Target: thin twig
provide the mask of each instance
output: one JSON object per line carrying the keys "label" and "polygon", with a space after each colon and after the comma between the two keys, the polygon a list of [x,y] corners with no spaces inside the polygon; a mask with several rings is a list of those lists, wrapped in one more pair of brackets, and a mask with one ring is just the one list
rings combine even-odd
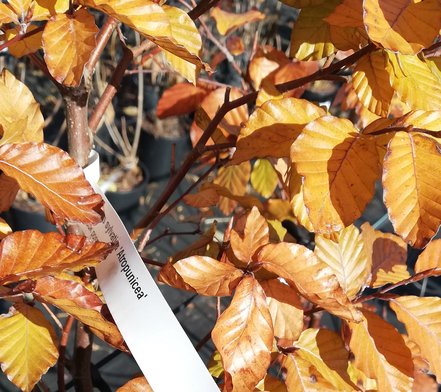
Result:
{"label": "thin twig", "polygon": [[60,341],[59,348],[59,356],[57,369],[57,373],[58,391],[61,392],[65,392],[64,369],[65,371],[65,357],[66,349],[68,342],[69,336],[74,320],[73,316],[69,315],[67,318],[66,323],[63,329],[62,334]]}
{"label": "thin twig", "polygon": [[145,257],[141,257],[144,263],[150,265],[156,266],[159,267],[163,267],[165,263],[150,259],[149,259]]}
{"label": "thin twig", "polygon": [[215,6],[219,3],[219,0],[201,0],[201,1],[194,9],[189,12],[188,13],[188,14],[192,20],[196,20],[197,19],[202,15]]}
{"label": "thin twig", "polygon": [[0,51],[1,51],[13,44],[18,42],[26,38],[28,38],[44,30],[45,24],[42,25],[34,29],[23,34],[20,33],[15,36],[11,39],[7,41],[0,45]]}
{"label": "thin twig", "polygon": [[42,302],[41,304],[45,309],[48,313],[52,319],[59,328],[61,330],[63,330],[63,326],[58,318],[49,307],[47,304]]}
{"label": "thin twig", "polygon": [[201,232],[199,228],[195,230],[191,231],[171,232],[168,228],[166,229],[165,229],[163,233],[160,234],[156,237],[146,242],[145,247],[146,247],[159,240],[165,237],[170,236],[171,236],[194,235],[202,233]]}
{"label": "thin twig", "polygon": [[195,351],[200,351],[209,340],[210,342],[212,330],[210,330],[197,344],[195,348],[197,350]]}

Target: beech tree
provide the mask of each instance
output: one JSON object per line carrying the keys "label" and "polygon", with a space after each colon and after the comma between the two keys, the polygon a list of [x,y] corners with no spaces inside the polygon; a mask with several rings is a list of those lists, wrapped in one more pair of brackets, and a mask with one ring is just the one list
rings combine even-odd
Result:
{"label": "beech tree", "polygon": [[[217,349],[209,366],[222,391],[293,391],[338,390],[419,391],[436,390],[441,378],[441,297],[404,295],[394,289],[441,274],[440,239],[433,239],[441,223],[441,73],[440,51],[441,4],[439,0],[404,1],[356,0],[281,0],[278,9],[297,8],[288,52],[260,43],[258,34],[246,40],[242,32],[269,19],[260,1],[255,9],[239,2],[210,0],[179,2],[180,8],[158,0],[87,0],[63,1],[11,0],[0,4],[1,50],[8,49],[11,56],[25,57],[59,88],[65,105],[69,153],[43,142],[44,121],[39,105],[28,88],[5,68],[0,76],[0,212],[10,209],[19,188],[31,194],[43,205],[60,232],[45,234],[32,230],[14,232],[0,217],[0,296],[13,304],[8,313],[0,316],[0,360],[3,371],[18,388],[30,392],[48,369],[57,364],[60,390],[64,390],[64,353],[74,318],[109,345],[128,351],[115,323],[106,314],[102,296],[94,283],[93,267],[114,250],[116,244],[95,242],[79,233],[75,224],[95,225],[103,219],[102,200],[82,174],[100,120],[117,91],[127,68],[155,56],[183,78],[163,92],[157,108],[158,117],[194,114],[190,134],[194,147],[138,226],[136,243],[139,253],[152,243],[151,232],[181,201],[200,210],[201,219],[215,209],[230,219],[220,240],[214,226],[190,246],[161,263],[159,282],[204,296],[231,297],[231,302],[220,314],[210,336]],[[123,53],[97,105],[88,105],[94,69],[115,30]],[[387,213],[396,233],[382,233],[366,222],[359,228],[355,224],[374,195],[376,183],[382,185]],[[328,106],[301,97],[318,80],[340,87],[335,99]],[[175,190],[196,162],[207,166],[200,178],[181,196],[171,201]],[[225,60],[241,80],[236,86],[214,82],[212,73]],[[58,344],[55,329],[40,307],[58,321],[50,305],[69,314]],[[393,311],[404,328],[399,332],[375,307],[380,302]],[[130,48],[121,32],[121,24],[144,37],[140,45]],[[120,391],[150,390],[147,379],[139,377],[129,381]],[[302,242],[286,230],[286,221],[307,233],[310,241]],[[408,246],[423,250],[413,268],[406,266]],[[325,313],[338,320],[339,330],[330,330],[320,322]],[[238,57],[246,62],[246,70],[240,67]],[[97,27],[98,16],[106,20]]]}

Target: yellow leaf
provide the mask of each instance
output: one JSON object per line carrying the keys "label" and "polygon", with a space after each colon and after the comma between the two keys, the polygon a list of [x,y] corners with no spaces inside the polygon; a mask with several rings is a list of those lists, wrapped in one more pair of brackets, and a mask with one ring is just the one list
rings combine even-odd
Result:
{"label": "yellow leaf", "polygon": [[55,16],[57,14],[61,14],[65,12],[69,9],[69,0],[34,0],[32,3],[32,20],[37,21],[49,19],[51,16]]}
{"label": "yellow leaf", "polygon": [[414,1],[402,0],[389,0],[386,2],[379,0],[365,0],[363,3],[363,14],[366,30],[371,40],[379,44],[385,48],[404,54],[413,55],[430,45],[438,34],[441,27],[441,6],[437,0]]}
{"label": "yellow leaf", "polygon": [[[186,12],[176,7],[164,5],[162,7],[169,19],[171,31],[171,36],[175,42],[184,47],[190,53],[197,55],[199,55],[202,45],[202,41],[198,30],[193,21]],[[179,73],[191,83],[196,84],[196,80],[199,74],[201,67],[193,63],[189,62],[175,54],[165,51],[164,54],[165,58],[175,71]]]}
{"label": "yellow leaf", "polygon": [[41,113],[39,104],[35,100],[30,90],[21,82],[12,75],[8,70],[4,69],[0,75],[0,106],[2,109],[0,112],[0,145],[10,143],[43,142],[43,133],[44,119]]}
{"label": "yellow leaf", "polygon": [[218,378],[224,373],[224,369],[222,363],[222,359],[220,354],[219,351],[215,350],[207,366],[209,371],[212,376]]}
{"label": "yellow leaf", "polygon": [[267,302],[272,319],[275,336],[281,339],[286,339],[292,341],[297,340],[301,333],[304,325],[303,316],[303,308],[297,292],[287,285],[276,279],[261,281],[261,285],[265,293]]}
{"label": "yellow leaf", "polygon": [[8,224],[4,219],[0,217],[0,240],[2,239],[12,232],[12,230]]}
{"label": "yellow leaf", "polygon": [[365,207],[374,195],[375,182],[380,174],[380,169],[375,141],[359,133],[352,123],[348,120],[329,116],[325,116],[309,123],[303,130],[302,134],[293,144],[291,150],[291,160],[295,163],[297,171],[304,179],[303,195],[305,204],[309,212],[309,217],[317,234],[331,234],[348,226],[360,217]]}
{"label": "yellow leaf", "polygon": [[80,9],[72,15],[62,14],[58,14],[55,18],[48,21],[45,27],[43,35],[43,44],[45,61],[51,74],[58,82],[70,87],[74,87],[80,84],[83,73],[84,67],[89,60],[90,56],[96,45],[96,35],[99,29],[95,24],[95,18],[85,9]]}
{"label": "yellow leaf", "polygon": [[363,57],[356,65],[352,81],[354,89],[361,103],[370,111],[380,116],[386,117],[389,113],[390,105],[394,94],[394,90],[390,84],[389,77],[386,67],[388,63],[387,56],[383,51],[375,51]]}
{"label": "yellow leaf", "polygon": [[329,24],[322,19],[327,16],[333,11],[340,0],[328,0],[325,3],[315,7],[311,7],[302,9],[299,16],[294,25],[292,32],[291,39],[290,56],[302,60],[319,60],[332,54],[337,51],[331,41]]}
{"label": "yellow leaf", "polygon": [[392,87],[396,90],[401,100],[408,104],[412,109],[437,110],[441,110],[441,77],[432,71],[429,65],[424,61],[420,60],[418,56],[408,56],[388,52],[389,62],[388,71],[390,75],[391,83]]}
{"label": "yellow leaf", "polygon": [[333,274],[331,269],[315,256],[313,252],[303,246],[296,244],[282,242],[277,244],[268,244],[262,247],[254,259],[260,265],[268,271],[273,273],[285,279],[291,285],[295,286],[303,296],[312,302],[324,308],[335,315],[352,320],[359,320],[361,316],[359,312],[346,296],[339,284],[337,277]]}
{"label": "yellow leaf", "polygon": [[23,304],[18,304],[7,314],[0,315],[0,329],[2,332],[0,336],[0,361],[2,364],[2,370],[15,385],[25,392],[30,392],[34,386],[47,371],[51,367],[56,363],[58,356],[58,350],[55,331],[48,320],[46,319],[41,311],[33,307]]}
{"label": "yellow leaf", "polygon": [[277,174],[272,165],[271,162],[266,159],[258,159],[254,164],[253,169],[251,173],[251,183],[254,189],[263,197],[268,198],[272,195],[276,188],[278,182],[278,178]]}
{"label": "yellow leaf", "polygon": [[214,7],[211,12],[211,16],[215,19],[216,23],[216,27],[221,35],[227,35],[236,29],[246,24],[261,20],[265,18],[264,14],[256,10],[250,10],[247,12],[241,14],[237,14],[224,11],[218,7]]}
{"label": "yellow leaf", "polygon": [[231,163],[236,164],[254,158],[277,157],[288,157],[291,146],[306,125],[313,120],[325,115],[326,113],[323,109],[308,101],[303,99],[291,98],[285,98],[267,101],[251,115],[245,126],[241,129],[234,154]]}
{"label": "yellow leaf", "polygon": [[335,332],[325,329],[315,329],[311,328],[303,331],[299,339],[294,345],[298,350],[297,352],[299,356],[313,365],[321,374],[326,380],[335,386],[336,390],[341,391],[351,391],[354,389],[349,378],[347,371],[349,360],[349,353],[345,348],[344,344],[340,337]]}
{"label": "yellow leaf", "polygon": [[308,231],[313,232],[314,228],[308,214],[308,212],[304,202],[303,194],[303,183],[298,192],[292,198],[291,203],[294,215],[296,218],[298,223],[302,226]]}
{"label": "yellow leaf", "polygon": [[116,390],[116,392],[154,392],[145,377],[142,376],[134,378],[121,387]]}
{"label": "yellow leaf", "polygon": [[0,212],[7,211],[10,207],[14,201],[18,191],[19,187],[16,181],[12,178],[7,176],[3,173],[0,173]]}
{"label": "yellow leaf", "polygon": [[251,276],[245,276],[238,286],[230,306],[221,314],[212,332],[212,338],[215,345],[221,354],[225,371],[231,375],[234,391],[251,391],[265,375],[270,364],[271,352],[273,341],[273,328],[270,314],[263,290],[257,281]]}
{"label": "yellow leaf", "polygon": [[377,288],[389,283],[396,283],[402,280],[409,278],[410,276],[407,270],[407,246],[401,238],[393,234],[385,233],[375,230],[366,222],[361,226],[362,230],[362,238],[364,242],[367,256],[369,257],[372,268],[371,272],[372,276],[370,283],[370,287]]}
{"label": "yellow leaf", "polygon": [[343,230],[339,233],[337,243],[322,236],[316,236],[315,240],[316,244],[314,252],[319,259],[329,266],[337,277],[342,288],[350,300],[353,299],[365,286],[371,271],[371,259],[367,257],[363,242],[359,232],[355,226],[351,225]]}
{"label": "yellow leaf", "polygon": [[415,273],[417,273],[432,269],[437,269],[430,276],[436,276],[441,275],[441,239],[435,239],[430,242],[424,250],[418,257],[417,261],[415,265]]}
{"label": "yellow leaf", "polygon": [[375,314],[367,311],[363,311],[365,318],[363,321],[357,324],[350,322],[349,325],[352,333],[350,343],[350,347],[355,356],[355,360],[354,365],[362,371],[367,377],[377,379],[378,391],[387,392],[407,392],[411,389],[412,385],[413,366],[411,354],[402,337],[394,327]]}
{"label": "yellow leaf", "polygon": [[377,391],[377,383],[375,379],[369,378],[360,370],[355,367],[352,361],[349,364],[348,369],[348,373],[350,377],[352,382],[358,386],[362,391]]}
{"label": "yellow leaf", "polygon": [[397,315],[398,319],[405,325],[409,337],[420,347],[422,356],[429,361],[431,370],[436,376],[438,382],[441,382],[441,325],[439,321],[441,317],[441,299],[437,297],[430,297],[402,296],[390,300],[390,305]]}
{"label": "yellow leaf", "polygon": [[[233,195],[242,196],[246,193],[246,186],[250,177],[251,165],[249,160],[238,165],[220,168],[214,181],[214,184],[220,185],[230,191]],[[229,215],[233,211],[237,204],[235,200],[228,199],[222,196],[218,206],[225,215]]]}
{"label": "yellow leaf", "polygon": [[[41,48],[42,42],[42,36],[43,32],[41,31],[31,36],[26,37],[13,44],[8,47],[8,51],[15,57],[19,58],[28,54],[36,52]],[[16,35],[20,33],[20,27],[13,27],[15,28],[5,30],[6,41],[11,41]],[[30,25],[27,30],[28,33],[38,28],[36,25]]]}
{"label": "yellow leaf", "polygon": [[424,247],[436,233],[441,222],[441,182],[437,172],[441,166],[441,146],[433,139],[418,133],[397,132],[389,143],[388,150],[384,161],[383,178],[384,200],[391,221],[396,232],[408,243],[416,247]]}

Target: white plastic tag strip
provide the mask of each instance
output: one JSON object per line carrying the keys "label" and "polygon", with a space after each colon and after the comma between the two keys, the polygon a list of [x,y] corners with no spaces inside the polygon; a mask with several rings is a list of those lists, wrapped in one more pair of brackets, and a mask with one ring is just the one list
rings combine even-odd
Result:
{"label": "white plastic tag strip", "polygon": [[203,392],[220,391],[173,313],[162,295],[158,287],[145,266],[124,226],[116,212],[107,200],[96,184],[99,178],[99,156],[95,153],[89,165],[84,171],[88,180],[105,201],[104,207],[105,217],[103,222],[93,227],[83,226],[85,233],[94,240],[108,242],[119,242],[118,248],[96,267],[96,271],[100,286],[110,311],[133,356],[150,385],[155,392]]}

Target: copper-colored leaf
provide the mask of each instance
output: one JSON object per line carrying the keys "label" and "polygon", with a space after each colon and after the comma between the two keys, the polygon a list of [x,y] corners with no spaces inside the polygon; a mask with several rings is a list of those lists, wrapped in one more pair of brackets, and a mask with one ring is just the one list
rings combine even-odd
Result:
{"label": "copper-colored leaf", "polygon": [[224,311],[217,321],[212,333],[213,342],[221,354],[224,368],[231,376],[234,391],[245,391],[252,390],[265,375],[270,362],[270,357],[273,341],[273,328],[270,314],[263,290],[257,281],[251,276],[245,276],[238,286],[230,306]]}
{"label": "copper-colored leaf", "polygon": [[99,242],[89,243],[84,236],[69,235],[65,237],[56,232],[44,233],[34,230],[13,232],[2,240],[0,244],[0,279],[3,281],[15,281],[27,278],[34,278],[54,273],[60,272],[64,269],[80,270],[86,266],[90,266],[95,265],[105,258],[109,252],[113,250],[113,246],[109,244]]}
{"label": "copper-colored leaf", "polygon": [[292,341],[297,340],[304,327],[303,314],[303,309],[297,292],[277,279],[272,279],[261,282],[261,285],[265,293],[271,316],[274,330],[274,335],[281,339],[286,339]]}
{"label": "copper-colored leaf", "polygon": [[283,243],[264,245],[255,257],[256,262],[260,264],[267,270],[287,280],[290,284],[295,285],[302,295],[312,302],[341,317],[353,320],[359,320],[361,316],[358,310],[352,305],[340,286],[337,277],[333,274],[331,269],[316,257],[313,252],[303,246],[296,244],[281,242]]}
{"label": "copper-colored leaf", "polygon": [[385,233],[375,230],[367,222],[362,225],[362,237],[364,242],[366,253],[370,260],[370,264],[372,265],[370,287],[377,288],[389,283],[396,283],[410,277],[406,264],[407,258],[407,246],[401,238],[393,234]]}
{"label": "copper-colored leaf", "polygon": [[80,9],[72,15],[64,14],[58,14],[46,24],[43,35],[43,45],[46,63],[51,74],[58,82],[70,87],[79,86],[83,73],[84,67],[88,61],[96,43],[95,37],[98,31],[94,17],[85,9]]}
{"label": "copper-colored leaf", "polygon": [[389,216],[396,232],[408,243],[416,247],[424,247],[435,234],[441,222],[441,180],[437,173],[441,165],[441,145],[433,139],[418,133],[397,132],[389,144],[387,153],[384,162],[383,177],[384,201],[387,207]]}
{"label": "copper-colored leaf", "polygon": [[213,296],[226,296],[231,295],[234,288],[235,288],[243,274],[243,272],[232,265],[218,261],[210,257],[202,256],[192,256],[187,258],[180,260],[173,264],[173,267],[186,284],[190,286],[198,293],[202,295]]}
{"label": "copper-colored leaf", "polygon": [[312,364],[321,374],[325,379],[335,386],[336,390],[341,391],[352,391],[353,389],[347,372],[349,356],[349,352],[346,349],[342,340],[335,332],[325,329],[315,329],[311,328],[302,332],[298,340],[294,345],[298,350],[297,354],[302,358]]}
{"label": "copper-colored leaf", "polygon": [[218,7],[214,7],[211,12],[211,16],[216,20],[216,26],[218,30],[221,35],[227,35],[236,29],[246,24],[261,20],[265,18],[264,14],[256,10],[251,10],[247,12],[241,14],[237,14],[224,11]]}
{"label": "copper-colored leaf", "polygon": [[41,113],[39,104],[35,100],[30,90],[11,73],[5,68],[0,75],[0,106],[2,109],[0,112],[0,145],[10,143],[43,142],[43,133],[44,119]]}
{"label": "copper-colored leaf", "polygon": [[405,54],[413,55],[430,45],[438,34],[441,27],[441,4],[436,0],[415,1],[401,0],[387,0],[387,2],[380,0],[365,0],[363,3],[363,17],[367,32],[371,40],[381,45],[385,48]]}
{"label": "copper-colored leaf", "polygon": [[250,263],[255,252],[262,246],[269,242],[269,227],[264,217],[259,212],[258,208],[254,207],[244,218],[245,222],[244,229],[238,231],[236,228],[231,231],[230,238],[231,246],[236,257],[241,261],[247,264]]}
{"label": "copper-colored leaf", "polygon": [[16,196],[19,189],[19,186],[16,181],[12,178],[7,176],[3,173],[0,173],[0,212],[7,211],[11,206],[14,201]]}
{"label": "copper-colored leaf", "polygon": [[[251,166],[249,160],[238,165],[220,168],[214,181],[214,183],[229,190],[233,195],[242,196],[246,193],[246,186],[250,178]],[[222,197],[219,203],[219,207],[225,215],[229,215],[233,211],[237,204],[238,203],[234,200]]]}
{"label": "copper-colored leaf", "polygon": [[101,313],[103,303],[97,294],[87,289],[83,284],[77,282],[56,278],[51,276],[47,276],[37,280],[34,293],[40,301],[53,305],[65,312],[70,314],[90,328],[93,333],[106,342],[118,348],[122,348],[123,339],[118,329],[115,324],[105,319]]}
{"label": "copper-colored leaf", "polygon": [[245,126],[241,129],[232,163],[237,163],[249,160],[255,158],[276,157],[288,157],[291,146],[306,125],[312,121],[326,114],[324,110],[314,104],[302,99],[292,98],[286,98],[282,99],[270,100],[266,102],[251,115]]}
{"label": "copper-colored leaf", "polygon": [[353,76],[352,83],[355,91],[361,103],[370,111],[378,115],[385,117],[389,114],[389,110],[394,93],[394,90],[390,83],[390,76],[386,69],[388,61],[387,56],[383,51],[375,51],[365,56],[357,62]]}
{"label": "copper-colored leaf", "polygon": [[431,275],[436,276],[441,275],[441,239],[435,239],[430,242],[424,250],[419,256],[415,265],[415,273],[422,272],[426,270],[435,269]]}
{"label": "copper-colored leaf", "polygon": [[194,194],[188,194],[183,197],[183,201],[187,204],[194,207],[200,208],[214,206],[219,203],[219,195],[216,189],[209,187],[205,189],[202,189],[198,192]]}
{"label": "copper-colored leaf", "polygon": [[316,244],[314,252],[319,259],[330,267],[338,279],[341,287],[349,299],[353,299],[366,284],[371,271],[371,260],[367,255],[363,242],[358,229],[352,225],[341,231],[338,235],[337,243],[322,236],[316,236],[315,240]]}
{"label": "copper-colored leaf", "polygon": [[207,94],[206,90],[188,83],[178,83],[173,86],[165,90],[158,103],[157,108],[157,116],[160,118],[164,118],[170,116],[176,116],[190,113],[196,110],[199,105]]}
{"label": "copper-colored leaf", "polygon": [[303,190],[305,204],[309,211],[309,217],[317,234],[330,234],[335,231],[339,231],[353,223],[356,219],[360,217],[365,207],[374,195],[375,182],[380,175],[380,169],[376,147],[374,139],[366,137],[359,132],[349,120],[328,116],[324,116],[308,124],[292,146],[291,151],[291,159],[295,164],[298,173],[304,177]]}
{"label": "copper-colored leaf", "polygon": [[420,347],[422,356],[429,361],[431,370],[436,376],[439,383],[441,380],[441,364],[440,360],[441,354],[441,325],[439,321],[441,316],[441,299],[437,297],[430,297],[403,296],[391,299],[390,304],[397,315],[398,319],[405,325],[409,336]]}
{"label": "copper-colored leaf", "polygon": [[102,212],[101,207],[103,202],[101,197],[95,192],[85,178],[81,169],[67,153],[56,147],[43,143],[24,143],[22,144],[8,144],[0,147],[0,169],[7,175],[15,179],[23,190],[34,195],[43,205],[51,210],[62,220],[68,220],[90,224],[95,224],[101,221]]}
{"label": "copper-colored leaf", "polygon": [[123,386],[119,388],[118,388],[116,392],[154,392],[145,377],[141,376],[140,376],[133,379],[128,382]]}
{"label": "copper-colored leaf", "polygon": [[15,309],[11,308],[9,313],[0,315],[0,329],[2,332],[0,336],[0,361],[2,364],[2,370],[15,385],[25,392],[30,392],[46,371],[56,363],[58,356],[58,351],[55,332],[50,322],[46,319],[41,311],[36,308],[23,304],[16,304]]}
{"label": "copper-colored leaf", "polygon": [[[34,34],[18,41],[18,42],[12,44],[8,47],[8,51],[14,56],[18,58],[22,57],[28,54],[37,52],[41,48],[42,42],[42,31]],[[5,31],[6,40],[9,41],[13,39],[17,35],[20,33],[20,28],[16,26],[15,28],[9,29]],[[38,28],[36,25],[30,25],[27,30],[28,33]]]}
{"label": "copper-colored leaf", "polygon": [[315,7],[310,7],[302,9],[298,18],[296,21],[292,30],[290,53],[291,57],[295,57],[300,60],[319,60],[332,54],[337,51],[331,41],[329,24],[322,19],[326,17],[333,11],[340,0],[329,0],[322,4]]}
{"label": "copper-colored leaf", "polygon": [[238,56],[242,54],[245,50],[245,46],[243,41],[241,37],[239,36],[231,36],[227,38],[226,45],[227,48],[233,55]]}
{"label": "copper-colored leaf", "polygon": [[394,392],[399,391],[406,392],[410,390],[412,385],[413,366],[411,354],[399,332],[390,324],[385,321],[375,314],[367,311],[363,311],[365,318],[363,321],[357,324],[353,323],[348,324],[352,333],[350,343],[350,347],[355,356],[355,366],[361,370],[369,377],[377,380],[378,390],[386,392],[389,391]]}

